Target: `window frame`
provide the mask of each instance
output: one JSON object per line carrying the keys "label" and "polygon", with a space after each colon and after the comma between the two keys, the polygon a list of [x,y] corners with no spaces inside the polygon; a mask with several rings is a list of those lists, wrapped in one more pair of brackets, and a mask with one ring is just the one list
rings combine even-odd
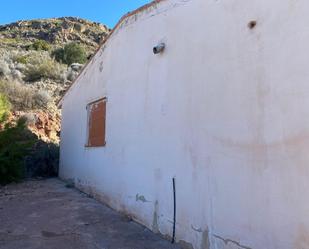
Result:
{"label": "window frame", "polygon": [[[87,114],[86,137],[85,147],[88,148],[101,148],[106,147],[107,142],[106,141],[106,121],[107,103],[107,97],[103,97],[103,98],[98,99],[91,102],[87,104],[86,108]],[[100,145],[91,145],[90,142],[90,136],[89,138],[90,132],[90,117],[91,119],[90,107],[95,104],[100,102],[104,102],[105,106],[105,112],[104,121],[105,125],[104,136],[104,144]]]}

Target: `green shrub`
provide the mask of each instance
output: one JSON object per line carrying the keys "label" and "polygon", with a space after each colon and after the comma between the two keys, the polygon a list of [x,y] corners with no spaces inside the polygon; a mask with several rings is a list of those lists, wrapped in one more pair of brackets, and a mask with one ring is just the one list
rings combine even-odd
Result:
{"label": "green shrub", "polygon": [[7,98],[4,94],[0,93],[0,123],[4,122],[6,119],[10,109],[10,104]]}
{"label": "green shrub", "polygon": [[26,177],[30,178],[35,177],[54,177],[58,175],[59,159],[59,146],[55,144],[51,143],[47,143],[42,141],[38,141],[33,148],[33,152],[27,155],[25,162],[25,169]]}
{"label": "green shrub", "polygon": [[26,177],[52,177],[57,176],[58,172],[59,154],[59,146],[55,144],[45,142],[38,139],[27,127],[27,117],[23,116],[15,125],[6,125],[4,130],[0,131],[0,185],[5,185],[13,182],[17,182]]}
{"label": "green shrub", "polygon": [[49,43],[44,40],[38,40],[36,41],[30,45],[30,49],[38,51],[49,51],[50,49],[51,48]]}
{"label": "green shrub", "polygon": [[0,42],[1,44],[10,45],[15,45],[21,42],[22,41],[18,38],[0,38]]}
{"label": "green shrub", "polygon": [[37,120],[37,118],[35,114],[33,113],[25,113],[21,118],[24,120],[26,125],[28,126],[35,125],[35,124]]}
{"label": "green shrub", "polygon": [[29,86],[18,82],[13,82],[3,81],[1,82],[0,83],[0,92],[1,92],[7,97],[9,101],[12,105],[12,109],[15,111],[19,111],[37,109],[43,109],[47,107],[51,100],[51,98],[46,91],[37,91]]}
{"label": "green shrub", "polygon": [[54,50],[51,54],[51,55],[54,59],[60,63],[64,63],[64,49],[62,48],[58,48]]}
{"label": "green shrub", "polygon": [[54,23],[56,27],[61,27],[63,23],[63,21],[61,20],[56,20]]}
{"label": "green shrub", "polygon": [[27,130],[24,119],[20,119],[17,124],[11,127],[7,125],[4,130],[0,132],[0,184],[3,185],[13,182],[17,182],[23,178],[24,174],[24,160],[29,151],[34,144],[35,140],[34,136],[31,132]]}
{"label": "green shrub", "polygon": [[87,57],[85,49],[79,44],[77,43],[70,43],[66,45],[65,44],[64,48],[59,48],[53,51],[52,55],[58,62],[68,64],[66,65],[70,65],[74,63],[78,63],[83,64],[87,61]]}
{"label": "green shrub", "polygon": [[61,65],[51,58],[46,56],[36,56],[38,57],[33,57],[29,59],[29,62],[25,71],[24,72],[25,76],[25,80],[31,82],[37,81],[42,79],[63,80],[65,68]]}
{"label": "green shrub", "polygon": [[29,57],[26,55],[18,55],[14,57],[13,60],[15,62],[22,64],[27,64],[28,62]]}

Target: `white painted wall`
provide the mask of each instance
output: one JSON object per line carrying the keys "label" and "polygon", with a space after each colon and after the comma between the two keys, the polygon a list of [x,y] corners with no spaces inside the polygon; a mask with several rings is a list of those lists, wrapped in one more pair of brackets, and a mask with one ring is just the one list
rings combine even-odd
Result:
{"label": "white painted wall", "polygon": [[[63,102],[63,113],[60,175],[64,178],[74,178],[78,186],[100,198],[116,209],[132,214],[138,221],[163,234],[171,235],[173,214],[172,178],[177,177],[177,239],[191,243],[195,249],[206,249],[208,235],[211,249],[309,249],[309,28],[309,0],[273,0],[169,0],[126,20],[96,56],[85,72],[67,94]],[[94,149],[85,148],[87,119],[86,107],[88,102],[108,96],[107,113],[107,147]],[[162,40],[167,46],[165,53],[157,56],[152,54],[152,47]],[[256,29],[250,30],[247,25],[252,19],[257,21]],[[147,202],[140,201],[140,195],[146,198]]]}

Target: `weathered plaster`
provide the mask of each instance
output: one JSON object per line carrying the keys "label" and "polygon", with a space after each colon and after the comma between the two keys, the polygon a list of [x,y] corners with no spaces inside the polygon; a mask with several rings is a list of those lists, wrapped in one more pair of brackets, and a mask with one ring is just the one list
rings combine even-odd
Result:
{"label": "weathered plaster", "polygon": [[[222,1],[204,0],[165,0],[133,13],[123,19],[63,99],[63,113],[60,174],[64,178],[74,178],[78,186],[113,207],[161,234],[171,236],[173,219],[173,197],[172,180],[174,176],[177,181],[177,210],[176,239],[184,241],[195,249],[235,249],[243,248],[292,249],[307,248],[306,234],[309,230],[309,202],[303,193],[309,188],[309,128],[309,77],[307,51],[309,41],[308,16],[309,2],[304,0],[295,1],[283,0]],[[86,139],[86,104],[103,97],[108,97],[106,143],[106,148],[89,149],[84,147]],[[152,47],[163,41],[167,46],[163,54],[153,55]]]}
{"label": "weathered plaster", "polygon": [[237,246],[237,248],[246,249],[253,249],[251,248],[241,244],[238,242],[234,240],[228,239],[223,238],[217,235],[214,235],[215,238],[221,241],[227,246],[229,246],[231,244]]}
{"label": "weathered plaster", "polygon": [[136,199],[137,203],[138,201],[146,203],[146,202],[150,202],[145,198],[145,196],[137,194],[136,195]]}

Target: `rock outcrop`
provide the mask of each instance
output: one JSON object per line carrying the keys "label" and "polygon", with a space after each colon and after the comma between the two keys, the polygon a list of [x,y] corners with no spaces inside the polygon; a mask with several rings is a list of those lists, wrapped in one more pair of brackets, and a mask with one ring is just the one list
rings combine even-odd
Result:
{"label": "rock outcrop", "polygon": [[20,21],[5,25],[0,25],[0,46],[22,47],[26,48],[29,42],[32,42],[36,40],[44,40],[55,45],[60,45],[72,41],[76,42],[77,41],[83,44],[87,45],[88,49],[93,52],[96,48],[99,42],[109,34],[110,30],[108,27],[102,24],[88,21],[80,18],[70,17],[63,17],[61,18],[46,19],[25,21]]}

